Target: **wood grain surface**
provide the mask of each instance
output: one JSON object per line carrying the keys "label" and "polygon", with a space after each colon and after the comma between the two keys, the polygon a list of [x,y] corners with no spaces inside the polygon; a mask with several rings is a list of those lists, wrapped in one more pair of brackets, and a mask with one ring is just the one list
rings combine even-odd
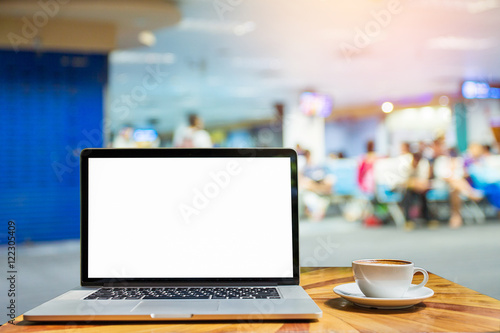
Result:
{"label": "wood grain surface", "polygon": [[[250,331],[255,332],[402,332],[500,332],[500,301],[454,283],[431,273],[427,286],[435,291],[434,296],[410,308],[402,310],[381,310],[361,308],[337,296],[332,290],[335,286],[354,281],[350,267],[338,267],[336,268],[302,268],[301,284],[323,311],[323,318],[316,321],[276,321],[256,323],[229,321],[206,322],[102,323],[98,324],[70,323],[42,324],[23,321],[20,315],[13,324],[6,323],[0,328],[0,332],[45,332],[49,331],[70,332],[220,332]],[[419,275],[415,276],[414,284],[418,282]]]}

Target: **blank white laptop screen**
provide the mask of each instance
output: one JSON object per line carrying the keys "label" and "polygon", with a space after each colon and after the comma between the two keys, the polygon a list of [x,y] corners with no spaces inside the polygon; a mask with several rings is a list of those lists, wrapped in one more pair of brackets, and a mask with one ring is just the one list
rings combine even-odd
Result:
{"label": "blank white laptop screen", "polygon": [[270,278],[293,277],[292,224],[290,159],[285,157],[261,158],[219,158],[89,158],[88,267],[88,278]]}

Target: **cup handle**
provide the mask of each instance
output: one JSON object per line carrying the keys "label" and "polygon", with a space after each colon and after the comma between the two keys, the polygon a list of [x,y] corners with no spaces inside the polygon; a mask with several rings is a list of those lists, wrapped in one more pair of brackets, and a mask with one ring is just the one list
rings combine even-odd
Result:
{"label": "cup handle", "polygon": [[414,291],[421,288],[425,286],[429,279],[428,272],[422,268],[418,267],[415,267],[414,270],[413,275],[417,273],[418,272],[422,273],[424,277],[423,281],[419,284],[415,286],[409,286],[411,287],[407,290],[410,291]]}

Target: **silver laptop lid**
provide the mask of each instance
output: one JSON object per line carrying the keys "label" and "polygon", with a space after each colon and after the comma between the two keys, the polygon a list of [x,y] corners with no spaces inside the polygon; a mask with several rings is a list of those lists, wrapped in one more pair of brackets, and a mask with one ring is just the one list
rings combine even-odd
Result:
{"label": "silver laptop lid", "polygon": [[81,240],[82,244],[81,263],[81,281],[84,286],[104,285],[233,284],[299,284],[297,182],[296,152],[290,149],[167,149],[84,149],[81,154]]}

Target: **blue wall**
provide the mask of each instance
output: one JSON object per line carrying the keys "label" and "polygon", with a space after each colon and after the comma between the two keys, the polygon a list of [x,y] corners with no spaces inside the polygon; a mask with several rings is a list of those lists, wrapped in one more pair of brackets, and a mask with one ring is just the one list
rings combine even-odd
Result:
{"label": "blue wall", "polygon": [[0,176],[0,244],[5,244],[7,239],[7,222],[15,219],[17,242],[79,238],[79,152],[83,147],[102,147],[103,99],[103,92],[107,79],[107,55],[83,55],[71,54],[0,51],[0,127],[1,149]]}
{"label": "blue wall", "polygon": [[356,157],[366,153],[366,143],[371,140],[375,140],[376,138],[377,127],[381,120],[376,117],[370,117],[357,120],[344,120],[333,122],[327,122],[325,125],[325,146],[326,154],[333,152],[343,152],[348,157]]}

